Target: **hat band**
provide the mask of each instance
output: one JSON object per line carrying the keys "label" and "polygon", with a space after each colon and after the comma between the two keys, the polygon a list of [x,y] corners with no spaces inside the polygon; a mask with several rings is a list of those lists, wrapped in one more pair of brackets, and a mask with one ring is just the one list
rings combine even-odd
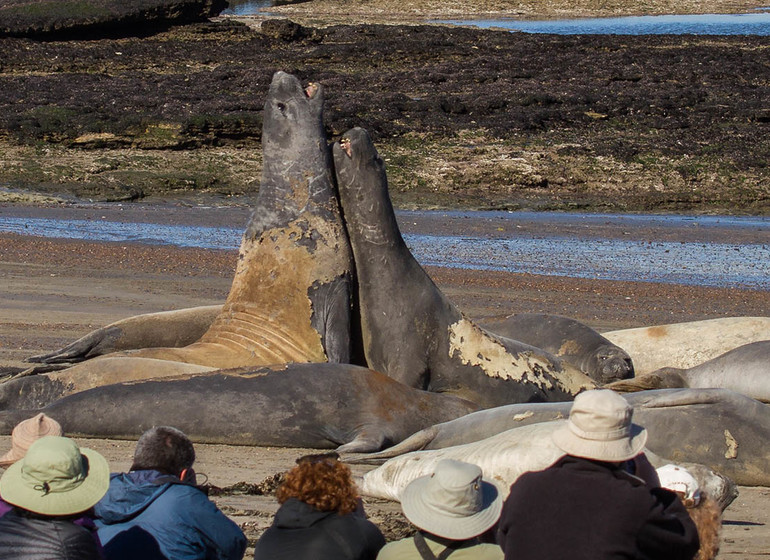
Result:
{"label": "hat band", "polygon": [[631,426],[629,425],[613,430],[596,432],[583,430],[570,421],[568,424],[570,431],[582,439],[597,441],[610,441],[624,439],[630,435],[631,431]]}
{"label": "hat band", "polygon": [[68,492],[77,488],[85,481],[88,469],[87,461],[83,461],[83,466],[78,474],[74,476],[55,476],[47,480],[42,480],[38,473],[31,472],[22,466],[21,475],[31,489],[41,492],[42,497],[51,493]]}

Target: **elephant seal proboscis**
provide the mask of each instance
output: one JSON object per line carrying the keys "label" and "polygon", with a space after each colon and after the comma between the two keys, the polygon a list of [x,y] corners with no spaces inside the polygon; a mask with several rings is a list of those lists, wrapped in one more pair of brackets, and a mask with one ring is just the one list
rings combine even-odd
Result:
{"label": "elephant seal proboscis", "polygon": [[640,391],[649,389],[670,388],[719,388],[728,389],[766,403],[770,403],[770,340],[755,342],[738,347],[710,360],[686,369],[667,367],[635,378],[614,382],[606,386],[620,392]]}
{"label": "elephant seal proboscis", "polygon": [[[352,255],[341,217],[335,188],[330,149],[327,143],[322,117],[324,97],[321,84],[312,84],[305,90],[296,77],[277,71],[271,82],[263,114],[263,170],[259,194],[249,223],[243,236],[232,286],[223,308],[200,340],[184,347],[148,348],[122,352],[124,356],[158,359],[217,368],[228,368],[292,362],[348,362],[350,355],[350,331]],[[101,366],[93,362],[96,371]]]}
{"label": "elephant seal proboscis", "polygon": [[498,335],[525,343],[547,351],[572,364],[600,384],[634,377],[634,368],[631,358],[626,351],[616,345],[589,326],[572,318],[556,315],[533,313],[519,313],[508,316],[504,321],[482,326]]}
{"label": "elephant seal proboscis", "polygon": [[728,317],[722,318],[603,332],[603,336],[626,351],[632,358],[637,376],[644,375],[664,367],[689,368],[709,360],[737,347],[761,340],[770,340],[770,317]]}
{"label": "elephant seal proboscis", "polygon": [[[725,389],[669,389],[641,392],[624,396],[634,408],[634,421],[648,429],[647,448],[662,457],[681,462],[691,462],[705,465],[743,485],[770,486],[770,450],[765,442],[770,441],[770,407],[743,395]],[[567,418],[572,403],[538,403],[509,405],[478,411],[454,420],[427,428],[414,434],[399,444],[377,453],[345,456],[347,462],[379,463],[386,459],[419,450],[433,450],[472,443],[521,426]]]}
{"label": "elephant seal proboscis", "polygon": [[[439,460],[454,459],[478,465],[484,473],[485,477],[497,484],[503,495],[507,495],[510,486],[525,472],[541,470],[551,465],[565,453],[552,442],[551,434],[562,425],[562,420],[539,423],[512,429],[477,442],[435,450],[415,451],[389,460],[377,468],[366,473],[357,481],[360,492],[364,495],[398,501],[404,488],[414,479],[430,474]],[[725,508],[737,494],[735,484],[727,478],[706,467],[687,464],[688,468],[712,498]],[[648,457],[655,467],[671,462],[650,453]]]}
{"label": "elephant seal proboscis", "polygon": [[[102,386],[60,399],[39,410],[58,421],[67,435],[135,440],[147,429],[155,425],[172,425],[182,430],[195,442],[314,448],[338,448],[342,451],[374,451],[399,441],[423,427],[464,415],[479,409],[475,404],[453,396],[433,393],[407,387],[381,374],[353,364],[294,364],[253,369],[243,368]],[[16,423],[38,412],[30,410],[0,411],[0,433],[10,434]]]}
{"label": "elephant seal proboscis", "polygon": [[389,194],[384,165],[366,131],[356,127],[349,131],[333,148],[340,200],[355,260],[364,354],[368,366],[410,386],[440,392],[451,392],[487,407],[515,402],[571,400],[578,391],[595,386],[585,374],[548,353],[527,345],[491,335],[467,319],[435,285],[410,252],[399,231]]}

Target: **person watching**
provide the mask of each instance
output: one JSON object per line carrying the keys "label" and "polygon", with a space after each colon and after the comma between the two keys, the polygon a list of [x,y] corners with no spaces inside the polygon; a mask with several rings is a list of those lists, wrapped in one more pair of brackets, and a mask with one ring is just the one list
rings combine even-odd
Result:
{"label": "person watching", "polygon": [[406,486],[401,497],[402,510],[409,521],[419,529],[412,537],[389,543],[381,550],[377,560],[442,560],[448,556],[455,560],[502,560],[504,554],[498,545],[488,541],[485,537],[498,521],[502,505],[502,497],[494,484],[482,478],[482,469],[476,465],[449,459],[438,461],[433,474],[415,479]]}
{"label": "person watching", "polygon": [[100,560],[100,550],[91,530],[75,523],[76,519],[83,517],[106,492],[109,484],[109,466],[105,458],[93,450],[79,447],[72,439],[59,436],[44,436],[34,441],[22,457],[9,466],[0,479],[0,491],[4,500],[14,508],[0,518],[0,560]]}
{"label": "person watching", "polygon": [[549,558],[569,558],[573,560],[609,560],[647,558],[659,560],[691,560],[698,551],[699,543],[696,528],[676,494],[660,487],[655,472],[642,452],[647,438],[646,429],[632,423],[633,408],[617,393],[607,389],[582,392],[575,398],[568,420],[552,435],[553,443],[567,454],[543,471],[526,473],[513,484],[504,505],[498,532],[498,541],[505,553],[505,559],[529,560]]}
{"label": "person watching", "polygon": [[255,544],[254,560],[374,560],[385,542],[381,532],[365,515],[348,467],[339,461],[336,453],[303,456],[298,459],[295,467],[288,472],[284,481],[275,493],[280,505],[272,524]]}
{"label": "person watching", "polygon": [[246,539],[240,528],[222,513],[197,485],[193,466],[195,458],[194,446],[184,433],[174,427],[162,426],[147,430],[137,442],[132,465],[129,473],[112,473],[108,492],[94,509],[98,534],[102,541],[107,560],[137,559],[206,560],[213,558],[224,560],[240,560],[246,550]]}

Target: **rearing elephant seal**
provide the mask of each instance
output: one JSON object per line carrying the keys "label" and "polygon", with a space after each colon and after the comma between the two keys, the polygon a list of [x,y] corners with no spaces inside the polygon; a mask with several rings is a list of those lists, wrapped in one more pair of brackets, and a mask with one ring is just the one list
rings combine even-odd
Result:
{"label": "rearing elephant seal", "polygon": [[356,127],[334,146],[333,151],[341,204],[355,260],[364,351],[367,365],[409,386],[439,392],[450,392],[486,407],[515,402],[554,400],[570,400],[581,389],[593,386],[593,382],[575,368],[562,363],[554,356],[528,345],[490,335],[463,316],[435,285],[410,252],[400,233],[389,196],[384,165],[365,130]]}
{"label": "rearing elephant seal", "polygon": [[[241,243],[236,270],[231,289],[223,308],[200,340],[184,347],[147,348],[110,354],[90,361],[93,372],[102,367],[98,361],[118,355],[165,360],[214,368],[224,368],[293,362],[348,362],[350,354],[350,284],[352,255],[341,218],[335,189],[331,158],[322,120],[323,88],[314,83],[305,90],[294,76],[278,71],[273,78],[264,108],[262,144],[264,154],[261,186],[253,213]],[[50,362],[56,356],[46,356]]]}
{"label": "rearing elephant seal", "polygon": [[634,376],[634,370],[631,358],[624,350],[611,342],[594,329],[574,319],[557,315],[530,313],[518,313],[509,316],[501,322],[484,326],[496,334],[537,347],[552,353],[575,366],[597,382],[603,384],[629,378]]}

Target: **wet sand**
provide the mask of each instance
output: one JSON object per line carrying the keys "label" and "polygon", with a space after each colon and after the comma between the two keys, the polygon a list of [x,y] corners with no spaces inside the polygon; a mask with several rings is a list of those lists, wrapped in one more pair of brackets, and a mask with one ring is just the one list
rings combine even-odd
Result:
{"label": "wet sand", "polygon": [[[234,251],[202,250],[120,243],[94,243],[36,238],[32,236],[0,235],[0,368],[25,367],[25,358],[60,346],[104,324],[135,314],[223,302],[229,288],[236,255]],[[770,292],[631,282],[585,280],[529,275],[432,268],[427,271],[446,294],[470,317],[490,322],[520,311],[557,313],[571,316],[603,329],[618,328],[728,316],[768,315]],[[290,467],[303,450],[200,445],[198,469],[216,486],[225,487],[242,481],[257,484]],[[721,558],[762,558],[770,548],[770,488],[741,488],[741,495],[727,511]],[[97,219],[116,211],[124,220],[234,226],[243,225],[249,211],[243,206],[230,209],[197,209],[179,205],[171,209],[141,211],[136,208],[64,208],[68,216]],[[253,540],[269,525],[276,507],[274,496],[252,496],[232,491],[216,499],[228,515],[237,520]],[[397,504],[367,499],[366,508],[391,539],[409,531]],[[134,443],[90,439],[87,444],[107,454],[115,471],[128,468]],[[1,207],[21,215],[39,210]],[[468,233],[475,227],[472,219],[462,222]],[[1,437],[0,450],[9,446],[8,437]]]}

